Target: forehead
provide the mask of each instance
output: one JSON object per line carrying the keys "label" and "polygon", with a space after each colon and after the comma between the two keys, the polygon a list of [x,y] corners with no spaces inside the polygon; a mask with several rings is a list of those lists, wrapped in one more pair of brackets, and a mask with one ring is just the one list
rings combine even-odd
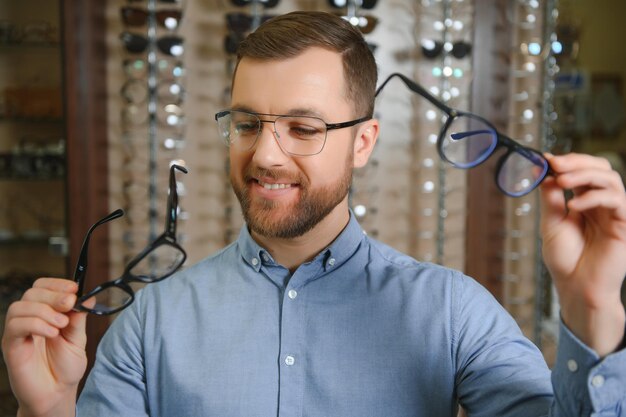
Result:
{"label": "forehead", "polygon": [[231,106],[234,108],[243,107],[260,113],[285,114],[295,109],[307,109],[322,116],[347,115],[351,108],[346,98],[346,89],[341,54],[321,48],[310,48],[293,58],[276,60],[261,60],[244,57],[238,65],[234,80]]}

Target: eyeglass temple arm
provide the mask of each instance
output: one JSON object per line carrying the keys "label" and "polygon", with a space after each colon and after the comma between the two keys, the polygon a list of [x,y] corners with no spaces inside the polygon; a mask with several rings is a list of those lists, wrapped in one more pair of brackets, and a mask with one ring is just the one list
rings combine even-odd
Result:
{"label": "eyeglass temple arm", "polygon": [[491,133],[493,133],[493,131],[487,130],[476,130],[472,131],[458,132],[452,133],[450,134],[451,138],[455,140],[459,140],[464,139],[468,137],[480,134]]}
{"label": "eyeglass temple arm", "polygon": [[178,170],[186,174],[188,171],[185,167],[175,164],[170,167],[169,190],[169,195],[167,204],[167,208],[165,228],[165,234],[176,240],[176,225],[178,205],[178,197],[175,170]]}
{"label": "eyeglass temple arm", "polygon": [[91,235],[96,228],[101,225],[124,215],[124,211],[121,209],[117,209],[108,215],[102,218],[92,225],[87,232],[80,251],[78,260],[75,271],[74,270],[73,280],[78,283],[79,287],[77,295],[81,296],[83,292],[84,278],[86,273],[88,262],[88,248]]}
{"label": "eyeglass temple arm", "polygon": [[419,84],[400,73],[392,73],[378,88],[376,91],[375,96],[378,96],[379,94],[385,86],[392,78],[396,77],[400,78],[409,89],[414,92],[420,95],[426,99],[435,106],[449,115],[456,113],[453,109],[449,107],[436,98],[420,85]]}

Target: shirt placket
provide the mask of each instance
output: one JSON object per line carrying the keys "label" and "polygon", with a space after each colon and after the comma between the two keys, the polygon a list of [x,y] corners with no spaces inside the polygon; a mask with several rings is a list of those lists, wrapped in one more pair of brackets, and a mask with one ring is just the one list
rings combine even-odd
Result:
{"label": "shirt placket", "polygon": [[306,318],[306,308],[305,304],[306,286],[300,278],[305,276],[309,278],[320,271],[319,265],[306,265],[297,270],[282,293],[281,320],[281,335],[279,365],[280,372],[279,385],[279,417],[300,417],[303,413],[303,397],[305,380],[306,364],[305,360],[306,356],[305,348],[306,344],[304,339]]}

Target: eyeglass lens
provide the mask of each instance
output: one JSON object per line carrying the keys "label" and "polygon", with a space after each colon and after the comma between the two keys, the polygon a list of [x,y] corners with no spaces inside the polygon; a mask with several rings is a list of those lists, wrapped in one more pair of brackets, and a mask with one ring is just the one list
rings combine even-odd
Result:
{"label": "eyeglass lens", "polygon": [[[297,116],[280,116],[274,120],[274,134],[283,150],[289,153],[297,155],[312,155],[320,152],[324,145],[327,130],[325,122],[315,117]],[[261,131],[263,123],[272,122],[268,120],[263,120],[255,114],[237,111],[231,111],[225,113],[222,117],[218,117],[218,124],[221,136],[229,146],[236,146],[245,151],[253,147]]]}
{"label": "eyeglass lens", "polygon": [[[484,161],[494,152],[498,144],[498,133],[494,128],[479,118],[466,114],[449,119],[440,141],[440,149],[444,158],[459,168],[470,168],[476,166]],[[537,152],[530,149],[511,144],[511,149],[500,162],[497,171],[496,182],[500,189],[511,196],[520,196],[526,194],[536,187],[546,175],[548,168],[547,161]]]}
{"label": "eyeglass lens", "polygon": [[177,247],[166,244],[162,244],[156,248],[129,269],[130,273],[135,276],[145,278],[145,282],[150,282],[155,281],[164,276],[167,276],[180,267],[184,258],[184,254]]}

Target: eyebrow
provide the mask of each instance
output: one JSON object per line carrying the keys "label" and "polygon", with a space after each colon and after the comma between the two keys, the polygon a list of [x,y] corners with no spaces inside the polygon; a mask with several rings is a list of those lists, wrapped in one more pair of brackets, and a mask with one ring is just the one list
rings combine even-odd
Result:
{"label": "eyebrow", "polygon": [[307,108],[303,107],[290,109],[286,113],[280,114],[270,114],[260,113],[254,110],[250,107],[243,105],[235,105],[230,109],[236,111],[240,111],[262,115],[273,116],[300,116],[315,117],[320,119],[325,120],[323,115],[318,111],[311,108]]}

